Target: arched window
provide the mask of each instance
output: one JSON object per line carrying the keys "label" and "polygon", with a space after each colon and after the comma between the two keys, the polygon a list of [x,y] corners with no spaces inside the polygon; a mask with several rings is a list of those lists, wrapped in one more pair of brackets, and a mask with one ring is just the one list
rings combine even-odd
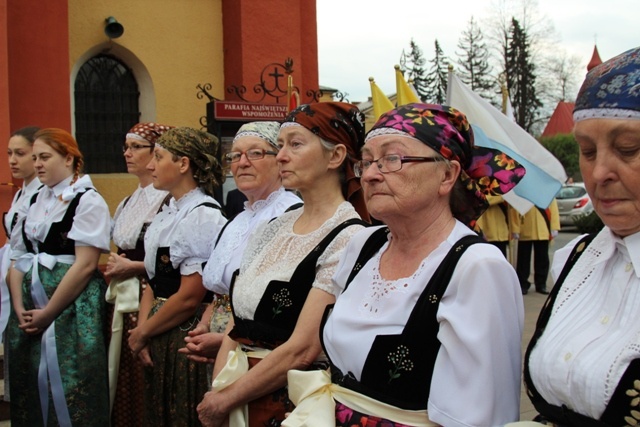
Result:
{"label": "arched window", "polygon": [[85,173],[104,173],[127,172],[121,149],[127,131],[139,120],[140,114],[138,104],[139,94],[137,82],[130,69],[115,57],[102,54],[88,60],[79,70],[74,85],[75,99],[76,137],[85,159]]}

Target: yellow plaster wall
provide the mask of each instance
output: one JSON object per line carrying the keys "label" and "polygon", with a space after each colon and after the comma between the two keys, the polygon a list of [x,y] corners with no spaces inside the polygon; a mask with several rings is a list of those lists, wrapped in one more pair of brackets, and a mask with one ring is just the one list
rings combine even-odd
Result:
{"label": "yellow plaster wall", "polygon": [[174,125],[200,127],[199,118],[205,114],[206,101],[196,98],[196,85],[200,83],[211,83],[213,97],[224,98],[223,54],[222,43],[222,15],[221,0],[115,0],[103,1],[69,0],[69,66],[71,71],[81,57],[92,49],[108,41],[104,33],[105,19],[113,15],[124,27],[124,34],[111,42],[121,45],[134,54],[145,66],[152,80],[156,102],[156,121]]}
{"label": "yellow plaster wall", "polygon": [[[196,85],[208,83],[212,84],[211,95],[224,99],[222,12],[221,0],[114,0],[104,1],[68,0],[69,14],[69,60],[70,78],[74,79],[71,72],[87,59],[87,53],[97,54],[96,47],[101,46],[108,47],[108,39],[104,32],[106,18],[113,15],[124,27],[124,34],[111,42],[126,49],[142,63],[151,80],[155,104],[151,112],[145,111],[141,101],[141,113],[147,120],[179,126],[201,127],[199,120],[206,112],[206,99],[198,99]],[[109,205],[112,215],[120,201],[136,189],[137,177],[126,174],[92,174],[92,180]],[[73,92],[73,80],[70,88]]]}

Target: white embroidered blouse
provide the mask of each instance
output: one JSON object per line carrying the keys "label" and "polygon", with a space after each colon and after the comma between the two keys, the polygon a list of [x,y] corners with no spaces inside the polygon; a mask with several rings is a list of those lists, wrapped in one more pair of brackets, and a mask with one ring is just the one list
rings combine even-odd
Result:
{"label": "white embroidered blouse", "polygon": [[195,273],[202,274],[202,265],[209,257],[218,234],[226,221],[220,210],[206,206],[198,206],[204,203],[212,203],[219,206],[217,201],[204,193],[202,189],[195,188],[176,201],[173,197],[168,206],[164,206],[161,212],[156,215],[145,234],[145,258],[144,263],[149,278],[153,278],[155,274],[157,249],[161,247],[169,247],[171,260],[173,268],[180,268],[180,275],[189,275]]}
{"label": "white embroidered blouse", "polygon": [[4,227],[9,233],[9,238],[11,231],[11,224],[15,216],[18,216],[16,223],[16,226],[20,220],[20,209],[24,213],[28,207],[31,199],[37,190],[40,188],[41,184],[38,178],[34,178],[28,185],[23,187],[15,194],[11,205],[4,218]]}
{"label": "white embroidered blouse", "polygon": [[[256,309],[269,283],[274,280],[288,281],[299,264],[320,241],[333,229],[341,223],[350,218],[360,218],[350,203],[344,202],[339,205],[334,215],[315,231],[304,235],[293,233],[293,226],[302,213],[302,208],[283,214],[272,222],[264,223],[254,234],[249,241],[241,263],[240,272],[235,284],[232,302],[236,313],[241,318],[252,320]],[[344,228],[329,245],[317,261],[317,275],[312,287],[334,294],[331,280],[341,254],[353,234],[362,228],[358,224]]]}
{"label": "white embroidered blouse", "polygon": [[[437,317],[439,324],[438,339],[441,343],[435,364],[431,384],[423,385],[430,388],[428,407],[429,420],[440,425],[459,427],[468,426],[495,426],[518,420],[521,370],[521,340],[524,318],[523,300],[515,271],[498,249],[491,245],[477,244],[469,247],[459,261],[438,308]],[[343,294],[344,285],[367,239],[377,229],[371,226],[355,235],[344,252],[333,279],[338,293],[336,303],[322,333],[327,355],[343,373],[351,372],[359,379],[369,351],[377,335],[401,334],[414,306],[429,281],[448,252],[461,237],[473,234],[469,229],[457,220],[456,225],[446,240],[425,258],[412,276],[390,281],[381,277],[378,270],[381,256],[388,247],[388,242],[363,267]]]}
{"label": "white embroidered blouse", "polygon": [[203,276],[203,283],[206,288],[219,294],[228,294],[233,273],[239,268],[242,256],[249,240],[259,225],[280,215],[293,205],[302,202],[299,197],[281,187],[280,189],[272,193],[264,200],[258,200],[252,205],[245,201],[245,209],[234,218],[224,230],[204,269]]}
{"label": "white embroidered blouse", "polygon": [[[27,204],[23,205],[25,215],[19,214],[25,222],[25,233],[36,249],[38,242],[43,242],[47,236],[52,223],[62,220],[67,210],[69,202],[80,192],[94,187],[89,176],[84,175],[71,185],[72,175],[53,187],[46,186],[41,189],[34,204],[30,206]],[[107,204],[97,191],[88,190],[81,198],[76,210],[72,225],[67,238],[75,240],[75,246],[90,246],[98,248],[107,253],[110,248],[110,226],[111,220]],[[12,232],[12,259],[16,259],[26,253],[26,247],[22,238],[22,227],[16,226]]]}
{"label": "white embroidered blouse", "polygon": [[115,245],[119,248],[127,250],[135,248],[137,243],[140,232],[145,223],[150,223],[157,213],[163,200],[169,194],[165,191],[155,189],[151,183],[145,187],[138,186],[132,195],[127,199],[121,201],[116,210],[113,220],[113,229],[112,238]]}
{"label": "white embroidered blouse", "polygon": [[[535,387],[546,401],[555,405],[565,405],[575,411],[596,419],[600,418],[626,368],[632,360],[640,357],[640,232],[624,238],[618,237],[606,226],[592,241],[573,267],[557,297],[547,327],[530,355],[530,373]],[[554,280],[558,277],[569,255],[579,238],[577,238],[555,253],[552,269]]]}

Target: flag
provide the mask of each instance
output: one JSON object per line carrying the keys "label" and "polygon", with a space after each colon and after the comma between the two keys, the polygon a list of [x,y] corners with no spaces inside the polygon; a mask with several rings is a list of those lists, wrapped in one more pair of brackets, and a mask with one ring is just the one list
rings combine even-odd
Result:
{"label": "flag", "polygon": [[407,82],[406,82],[402,73],[399,65],[395,65],[397,98],[396,102],[397,106],[400,106],[412,103],[419,103],[421,102]]}
{"label": "flag", "polygon": [[293,84],[293,77],[290,75],[288,75],[287,86],[287,92],[288,112],[292,111],[298,107],[300,103],[298,91],[295,88]]}
{"label": "flag", "polygon": [[526,169],[526,174],[520,183],[510,192],[504,195],[504,199],[523,215],[535,205],[541,208],[547,208],[566,179],[566,173],[561,163],[534,138],[511,119],[476,94],[455,75],[450,72],[447,93],[447,104],[465,113],[474,130],[475,141],[477,145],[500,150],[522,164]]}
{"label": "flag", "polygon": [[374,111],[375,121],[383,114],[393,109],[394,107],[393,103],[389,99],[376,84],[373,77],[369,78],[370,83],[372,98],[372,103]]}

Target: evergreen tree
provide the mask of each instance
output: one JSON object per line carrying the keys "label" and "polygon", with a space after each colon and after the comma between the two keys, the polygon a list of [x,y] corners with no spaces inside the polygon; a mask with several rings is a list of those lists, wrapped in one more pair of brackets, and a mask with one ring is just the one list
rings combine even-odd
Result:
{"label": "evergreen tree", "polygon": [[535,82],[536,78],[534,65],[531,61],[531,57],[530,46],[527,34],[522,28],[516,19],[512,17],[512,24],[510,30],[509,44],[507,49],[506,74],[506,79],[507,85],[514,110],[517,123],[525,130],[530,132],[537,118],[538,110],[542,105],[536,94]]}
{"label": "evergreen tree", "polygon": [[401,71],[408,73],[406,74],[407,81],[411,82],[417,93],[419,98],[424,102],[426,101],[427,91],[427,86],[426,71],[424,67],[426,61],[423,55],[422,49],[411,38],[410,45],[411,50],[408,57],[408,61],[406,61],[406,67]]}
{"label": "evergreen tree", "polygon": [[449,61],[444,54],[436,38],[435,43],[435,53],[434,58],[429,61],[431,65],[429,72],[426,77],[426,84],[427,90],[426,99],[431,102],[439,104],[443,104],[446,100],[447,84],[448,83],[447,76]]}
{"label": "evergreen tree", "polygon": [[459,75],[460,79],[474,91],[487,99],[491,98],[490,91],[495,88],[494,79],[490,77],[491,69],[489,62],[489,52],[484,40],[484,35],[472,16],[466,29],[463,33],[458,42],[458,48],[462,50],[462,53],[456,53],[458,57],[457,61],[460,68]]}

